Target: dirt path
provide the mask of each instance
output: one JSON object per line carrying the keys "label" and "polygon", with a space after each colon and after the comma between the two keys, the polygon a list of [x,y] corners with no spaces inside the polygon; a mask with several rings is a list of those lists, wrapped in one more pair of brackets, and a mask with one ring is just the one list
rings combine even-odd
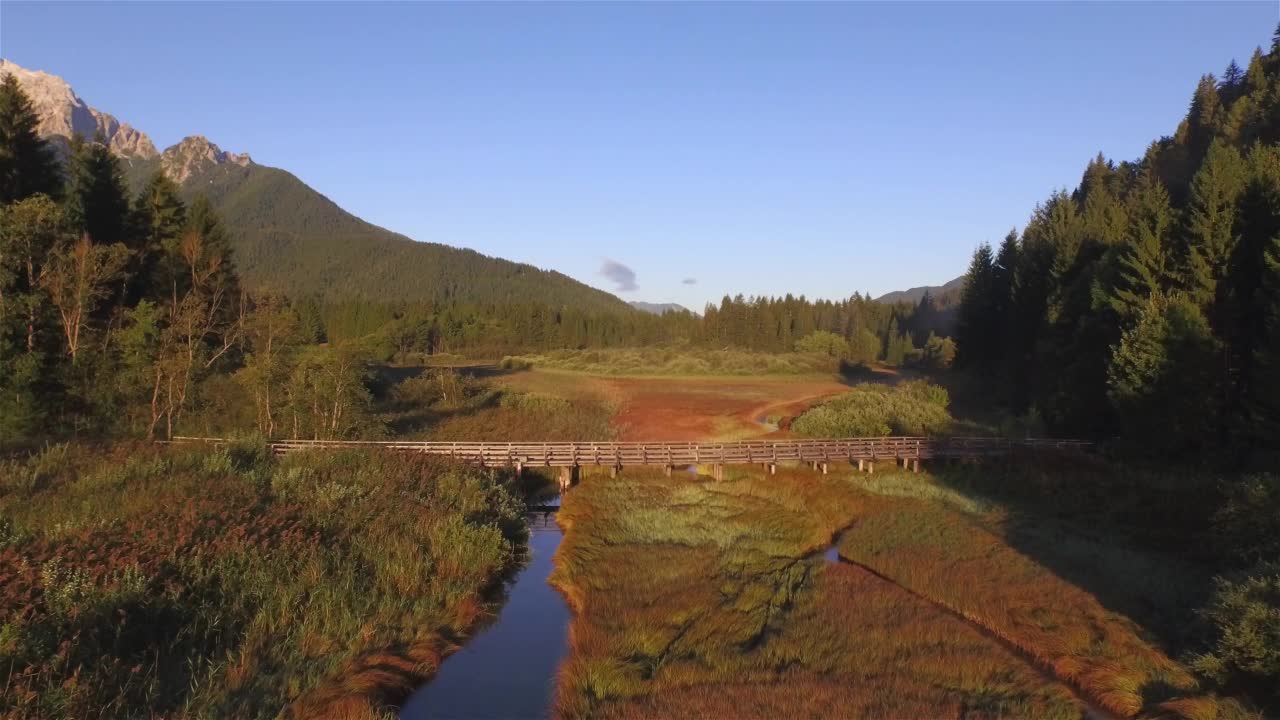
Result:
{"label": "dirt path", "polygon": [[794,416],[818,401],[848,391],[846,386],[833,380],[753,379],[614,379],[609,381],[616,390],[620,408],[616,418],[624,440],[695,440],[738,439],[787,434],[784,430],[773,430],[759,421],[764,416],[773,415]]}

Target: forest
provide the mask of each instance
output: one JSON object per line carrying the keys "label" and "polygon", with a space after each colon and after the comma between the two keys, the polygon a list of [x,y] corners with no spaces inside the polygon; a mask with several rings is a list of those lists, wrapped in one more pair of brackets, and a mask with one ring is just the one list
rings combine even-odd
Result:
{"label": "forest", "polygon": [[1054,433],[1112,441],[1130,453],[1152,457],[1197,459],[1205,465],[1274,466],[1280,422],[1280,145],[1280,30],[1268,55],[1257,49],[1244,69],[1232,60],[1220,77],[1204,75],[1194,90],[1187,114],[1173,134],[1153,142],[1140,160],[1115,162],[1100,155],[1088,163],[1079,185],[1071,193],[1061,189],[1037,206],[1020,234],[1012,231],[996,249],[984,243],[974,253],[958,314],[956,366],[967,374],[986,380],[990,394],[1016,413],[1034,413]]}

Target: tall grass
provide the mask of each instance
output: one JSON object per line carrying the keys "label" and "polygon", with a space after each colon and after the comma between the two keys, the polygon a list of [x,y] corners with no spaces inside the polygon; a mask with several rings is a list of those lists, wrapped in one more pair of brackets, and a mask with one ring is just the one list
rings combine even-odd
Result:
{"label": "tall grass", "polygon": [[0,684],[0,717],[164,717],[365,716],[398,701],[425,678],[486,609],[484,592],[514,563],[523,538],[522,503],[507,484],[479,473],[410,456],[350,453],[297,455],[277,462],[257,446],[161,451],[147,446],[122,446],[104,452],[66,445],[0,468]]}
{"label": "tall grass", "polygon": [[768,353],[737,350],[705,350],[689,348],[644,347],[638,348],[595,350],[558,350],[536,355],[512,356],[503,359],[500,366],[510,369],[544,368],[604,375],[643,375],[676,376],[832,374],[839,370],[839,361],[823,354],[797,353]]}

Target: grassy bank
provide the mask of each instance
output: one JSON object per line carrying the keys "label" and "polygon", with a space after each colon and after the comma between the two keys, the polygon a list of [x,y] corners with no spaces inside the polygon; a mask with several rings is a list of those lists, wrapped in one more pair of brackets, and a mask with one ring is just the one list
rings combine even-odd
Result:
{"label": "grassy bank", "polygon": [[[975,496],[922,474],[823,475],[784,468],[775,478],[745,471],[725,482],[627,472],[615,480],[586,480],[570,494],[560,517],[567,530],[554,579],[577,610],[571,633],[572,656],[562,672],[557,708],[567,717],[735,716],[994,717],[1080,717],[1090,706],[1120,717],[1150,712],[1187,717],[1247,717],[1243,704],[1214,698],[1143,623],[1155,623],[1143,583],[1195,574],[1173,559],[1123,542],[1097,542],[1071,526],[1056,525],[1052,555],[1015,533],[1014,513],[1002,502]],[[817,553],[835,537],[846,563],[830,564]],[[1068,562],[1094,565],[1091,581],[1059,571]],[[1101,599],[1095,590],[1107,584],[1123,589]]]}
{"label": "grassy bank", "polygon": [[277,461],[250,444],[222,449],[162,449],[138,445],[101,450],[61,445],[27,461],[10,461],[0,468],[0,686],[0,717],[169,717],[374,716],[424,680],[486,610],[484,593],[513,565],[523,541],[522,504],[510,486],[479,473],[407,456],[349,453],[300,455]]}

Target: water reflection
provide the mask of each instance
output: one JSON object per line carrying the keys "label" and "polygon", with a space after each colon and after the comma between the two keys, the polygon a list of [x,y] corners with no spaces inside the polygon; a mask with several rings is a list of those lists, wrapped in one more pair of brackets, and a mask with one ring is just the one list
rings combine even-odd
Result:
{"label": "water reflection", "polygon": [[553,568],[552,558],[563,536],[549,507],[528,516],[530,559],[507,588],[507,600],[495,622],[470,640],[462,649],[445,659],[437,675],[410,698],[399,714],[405,720],[429,718],[539,718],[549,716],[556,672],[567,651],[567,636],[570,613],[561,595],[546,582]]}

